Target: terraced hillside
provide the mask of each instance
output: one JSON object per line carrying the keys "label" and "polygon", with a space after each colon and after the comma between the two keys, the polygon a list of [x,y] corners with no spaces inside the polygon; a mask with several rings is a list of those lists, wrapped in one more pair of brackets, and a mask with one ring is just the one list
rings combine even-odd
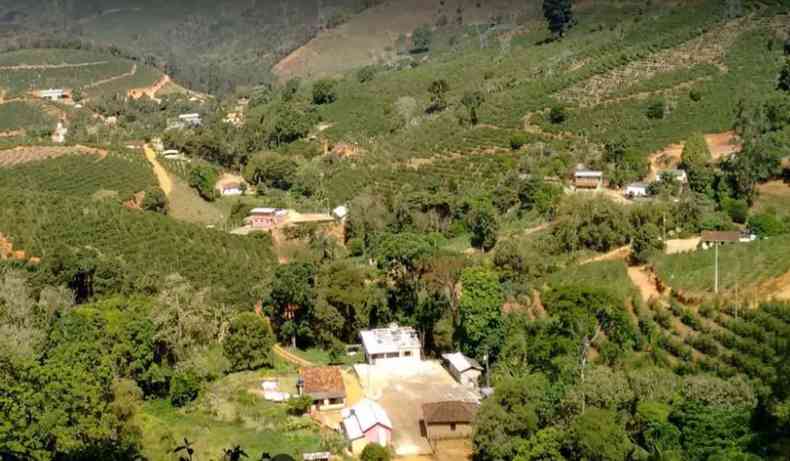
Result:
{"label": "terraced hillside", "polygon": [[160,72],[148,67],[123,59],[104,54],[78,50],[36,49],[0,53],[0,91],[4,91],[4,98],[8,100],[27,97],[33,91],[58,88],[74,91],[82,91],[89,97],[119,93],[125,94],[128,90],[153,85],[161,76]]}

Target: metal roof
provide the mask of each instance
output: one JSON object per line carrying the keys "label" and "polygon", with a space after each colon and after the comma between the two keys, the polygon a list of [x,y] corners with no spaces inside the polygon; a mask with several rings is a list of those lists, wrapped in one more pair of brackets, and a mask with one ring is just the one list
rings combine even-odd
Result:
{"label": "metal roof", "polygon": [[413,327],[400,327],[396,325],[392,325],[387,328],[360,331],[360,334],[364,348],[368,354],[378,354],[392,352],[396,352],[407,349],[420,348],[420,343],[419,338]]}
{"label": "metal roof", "polygon": [[342,410],[341,415],[344,418],[342,423],[346,435],[349,440],[355,440],[363,437],[366,432],[377,425],[381,425],[391,430],[393,429],[392,422],[384,409],[379,404],[368,399],[364,399],[351,408]]}
{"label": "metal roof", "polygon": [[478,362],[473,359],[467,357],[459,352],[454,353],[447,353],[442,355],[443,358],[449,362],[451,366],[459,372],[462,373],[468,370],[473,369],[482,371],[483,369]]}

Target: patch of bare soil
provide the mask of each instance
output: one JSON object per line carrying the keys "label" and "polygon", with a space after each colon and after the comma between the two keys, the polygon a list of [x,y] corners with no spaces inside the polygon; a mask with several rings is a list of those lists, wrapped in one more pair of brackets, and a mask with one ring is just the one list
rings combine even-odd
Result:
{"label": "patch of bare soil", "polygon": [[[654,153],[649,156],[650,170],[647,179],[650,182],[656,181],[658,172],[665,170],[677,168],[682,159],[682,153],[685,143],[677,143],[668,146],[661,150]],[[709,134],[704,135],[705,139],[714,161],[719,161],[728,157],[740,151],[742,144],[733,130],[728,132]]]}
{"label": "patch of bare soil", "polygon": [[607,253],[583,260],[578,264],[583,265],[596,262],[608,261],[625,260],[630,256],[631,252],[630,246],[624,246],[613,250]]}
{"label": "patch of bare soil", "polygon": [[632,282],[639,290],[645,303],[649,302],[653,299],[658,299],[662,298],[662,295],[658,288],[658,285],[654,275],[650,272],[646,266],[641,266],[637,267],[628,267],[627,272]]}
{"label": "patch of bare soil", "polygon": [[716,28],[678,47],[656,53],[642,60],[630,63],[624,66],[586,80],[560,93],[561,99],[582,106],[596,105],[606,100],[608,96],[627,87],[631,84],[651,78],[660,73],[668,72],[701,64],[714,64],[724,73],[728,70],[724,62],[725,52],[744,29],[745,19],[739,19]]}
{"label": "patch of bare soil", "polygon": [[756,290],[755,297],[763,299],[773,299],[785,301],[790,300],[790,272],[783,275],[767,281],[758,286]]}
{"label": "patch of bare soil", "polygon": [[45,160],[72,154],[94,155],[103,160],[108,154],[106,150],[77,145],[75,146],[23,146],[0,151],[0,168],[5,167],[11,167],[29,162]]}
{"label": "patch of bare soil", "polygon": [[146,96],[155,101],[159,101],[156,95],[160,91],[167,85],[171,82],[171,78],[167,75],[163,75],[155,84],[148,87],[139,88],[131,89],[127,91],[127,96],[132,99],[139,99]]}
{"label": "patch of bare soil", "polygon": [[701,237],[692,237],[694,238],[682,239],[672,239],[665,242],[666,247],[664,252],[669,255],[673,254],[684,253],[695,251],[698,247],[701,240]]}

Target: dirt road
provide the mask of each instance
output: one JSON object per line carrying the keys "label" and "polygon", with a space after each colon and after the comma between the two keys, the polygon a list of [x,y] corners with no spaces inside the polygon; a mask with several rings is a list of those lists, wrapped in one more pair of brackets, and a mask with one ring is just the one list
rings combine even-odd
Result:
{"label": "dirt road", "polygon": [[172,180],[167,172],[164,168],[158,161],[156,157],[156,153],[150,146],[146,145],[144,148],[145,156],[152,165],[154,173],[157,178],[161,188],[165,194],[168,197],[172,194],[173,186]]}
{"label": "dirt road", "polygon": [[658,291],[654,282],[645,265],[638,267],[629,267],[627,270],[629,277],[637,288],[638,288],[642,296],[643,302],[648,302],[652,299],[656,299],[661,298],[661,293]]}
{"label": "dirt road", "polygon": [[0,66],[0,70],[46,70],[53,69],[76,68],[96,66],[108,63],[110,61],[97,61],[93,62],[89,62],[73,64],[53,64],[47,65],[43,64],[39,65],[27,65],[25,64],[9,66]]}
{"label": "dirt road", "polygon": [[315,366],[313,363],[295,355],[295,354],[289,352],[279,345],[275,345],[273,348],[273,352],[287,362],[299,366],[306,367],[310,367]]}
{"label": "dirt road", "polygon": [[135,62],[129,72],[111,77],[101,80],[92,83],[83,87],[83,89],[88,89],[93,88],[121,79],[128,77],[134,76],[137,71],[137,65]]}

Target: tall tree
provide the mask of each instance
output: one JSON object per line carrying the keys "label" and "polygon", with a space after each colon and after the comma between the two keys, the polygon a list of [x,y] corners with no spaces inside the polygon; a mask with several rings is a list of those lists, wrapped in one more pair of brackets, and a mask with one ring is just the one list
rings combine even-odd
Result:
{"label": "tall tree", "polygon": [[276,342],[270,326],[266,320],[251,312],[245,312],[237,316],[232,321],[229,328],[228,335],[223,344],[223,350],[226,357],[230,361],[232,369],[236,371],[251,370],[273,365],[273,355],[272,348]]}
{"label": "tall tree", "polygon": [[543,14],[548,23],[549,29],[555,37],[563,37],[566,31],[572,27],[574,20],[572,9],[572,0],[543,0]]}
{"label": "tall tree", "polygon": [[495,354],[501,344],[503,322],[501,310],[504,300],[504,294],[496,272],[482,267],[475,267],[464,270],[461,280],[463,290],[459,306],[460,322],[459,337],[462,349],[467,354],[481,359],[486,354]]}

